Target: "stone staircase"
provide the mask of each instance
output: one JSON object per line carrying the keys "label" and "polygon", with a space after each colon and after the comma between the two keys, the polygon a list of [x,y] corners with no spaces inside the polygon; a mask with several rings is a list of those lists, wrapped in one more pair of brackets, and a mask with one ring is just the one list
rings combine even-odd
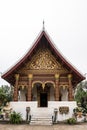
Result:
{"label": "stone staircase", "polygon": [[30,125],[52,125],[52,115],[50,115],[49,110],[48,108],[37,108],[35,111],[35,113],[34,111],[32,116],[31,114],[31,120]]}

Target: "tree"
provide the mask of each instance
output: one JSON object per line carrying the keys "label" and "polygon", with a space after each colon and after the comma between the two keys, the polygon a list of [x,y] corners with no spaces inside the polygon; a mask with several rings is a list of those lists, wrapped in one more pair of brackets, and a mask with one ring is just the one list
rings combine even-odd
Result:
{"label": "tree", "polygon": [[0,88],[0,106],[7,104],[5,103],[11,101],[12,99],[12,92],[13,94],[11,87],[12,89],[12,86],[2,85]]}
{"label": "tree", "polygon": [[6,96],[4,92],[3,94],[3,89],[1,87],[0,89],[0,106],[5,102]]}
{"label": "tree", "polygon": [[84,81],[80,83],[77,85],[76,91],[75,98],[76,101],[81,103],[81,106],[86,109],[87,109],[87,104],[86,106],[87,102],[87,81]]}

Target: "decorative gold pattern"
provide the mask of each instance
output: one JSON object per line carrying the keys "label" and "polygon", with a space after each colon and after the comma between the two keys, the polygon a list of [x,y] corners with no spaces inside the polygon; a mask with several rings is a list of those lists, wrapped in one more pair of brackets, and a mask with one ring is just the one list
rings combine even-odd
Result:
{"label": "decorative gold pattern", "polygon": [[58,79],[59,79],[59,74],[55,74],[55,78]]}
{"label": "decorative gold pattern", "polygon": [[18,80],[19,78],[19,74],[15,74],[15,79]]}
{"label": "decorative gold pattern", "polygon": [[28,73],[37,74],[52,74],[59,73],[60,75],[68,72],[68,71],[63,69],[61,70],[55,70],[57,69],[53,70],[50,69],[48,70],[43,69],[45,70],[37,70],[31,69],[33,70],[27,70],[29,69],[25,67],[25,68],[22,69],[18,71],[20,74],[24,74],[27,75]]}
{"label": "decorative gold pattern", "polygon": [[68,77],[68,79],[72,79],[72,74],[69,74]]}
{"label": "decorative gold pattern", "polygon": [[32,74],[28,74],[28,78],[31,79],[33,78],[33,75]]}
{"label": "decorative gold pattern", "polygon": [[42,49],[38,51],[36,55],[32,58],[31,62],[28,63],[27,66],[28,69],[33,70],[31,69],[38,70],[43,70],[46,69],[44,70],[56,69],[60,69],[61,71],[62,67],[61,66],[52,55],[48,49],[43,49],[42,51]]}
{"label": "decorative gold pattern", "polygon": [[60,90],[61,88],[64,89],[68,89],[68,85],[62,84],[64,85],[60,85]]}
{"label": "decorative gold pattern", "polygon": [[51,84],[55,89],[55,83],[53,81],[49,81],[43,82],[45,81],[41,82],[43,81],[33,81],[32,84],[32,88],[35,86],[33,85],[38,83],[42,85],[40,86],[44,89],[46,86],[46,84]]}
{"label": "decorative gold pattern", "polygon": [[18,71],[19,74],[23,74],[27,75],[32,73],[33,74],[54,74],[56,73],[61,75],[63,73],[68,73],[68,70],[67,70],[63,67],[62,66],[56,59],[52,54],[50,51],[51,50],[45,49],[39,49],[29,62],[26,63],[25,66]]}

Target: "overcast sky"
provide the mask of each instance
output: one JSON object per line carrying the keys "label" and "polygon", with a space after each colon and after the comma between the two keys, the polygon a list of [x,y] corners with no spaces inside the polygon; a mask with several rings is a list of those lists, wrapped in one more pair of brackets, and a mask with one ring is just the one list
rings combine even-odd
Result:
{"label": "overcast sky", "polygon": [[[87,73],[87,0],[0,0],[0,72],[4,72],[10,67],[16,63],[26,52],[32,45],[33,42],[38,35],[39,33],[42,29],[42,24],[44,18],[45,24],[45,28],[57,47],[68,60],[79,70],[84,74]],[[0,79],[0,85],[3,84],[8,84],[4,80]]]}

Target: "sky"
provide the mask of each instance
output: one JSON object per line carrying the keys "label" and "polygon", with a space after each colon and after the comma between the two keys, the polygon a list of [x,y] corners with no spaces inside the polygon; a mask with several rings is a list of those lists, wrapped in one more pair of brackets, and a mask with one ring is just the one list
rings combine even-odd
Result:
{"label": "sky", "polygon": [[[52,39],[56,46],[69,61],[80,71],[83,75],[87,73],[87,0],[0,0],[0,74],[3,73],[16,63],[29,49],[32,45],[39,33],[42,29],[43,25],[43,19],[45,22],[45,29],[48,33]],[[0,78],[0,85],[4,85],[9,84]]]}

